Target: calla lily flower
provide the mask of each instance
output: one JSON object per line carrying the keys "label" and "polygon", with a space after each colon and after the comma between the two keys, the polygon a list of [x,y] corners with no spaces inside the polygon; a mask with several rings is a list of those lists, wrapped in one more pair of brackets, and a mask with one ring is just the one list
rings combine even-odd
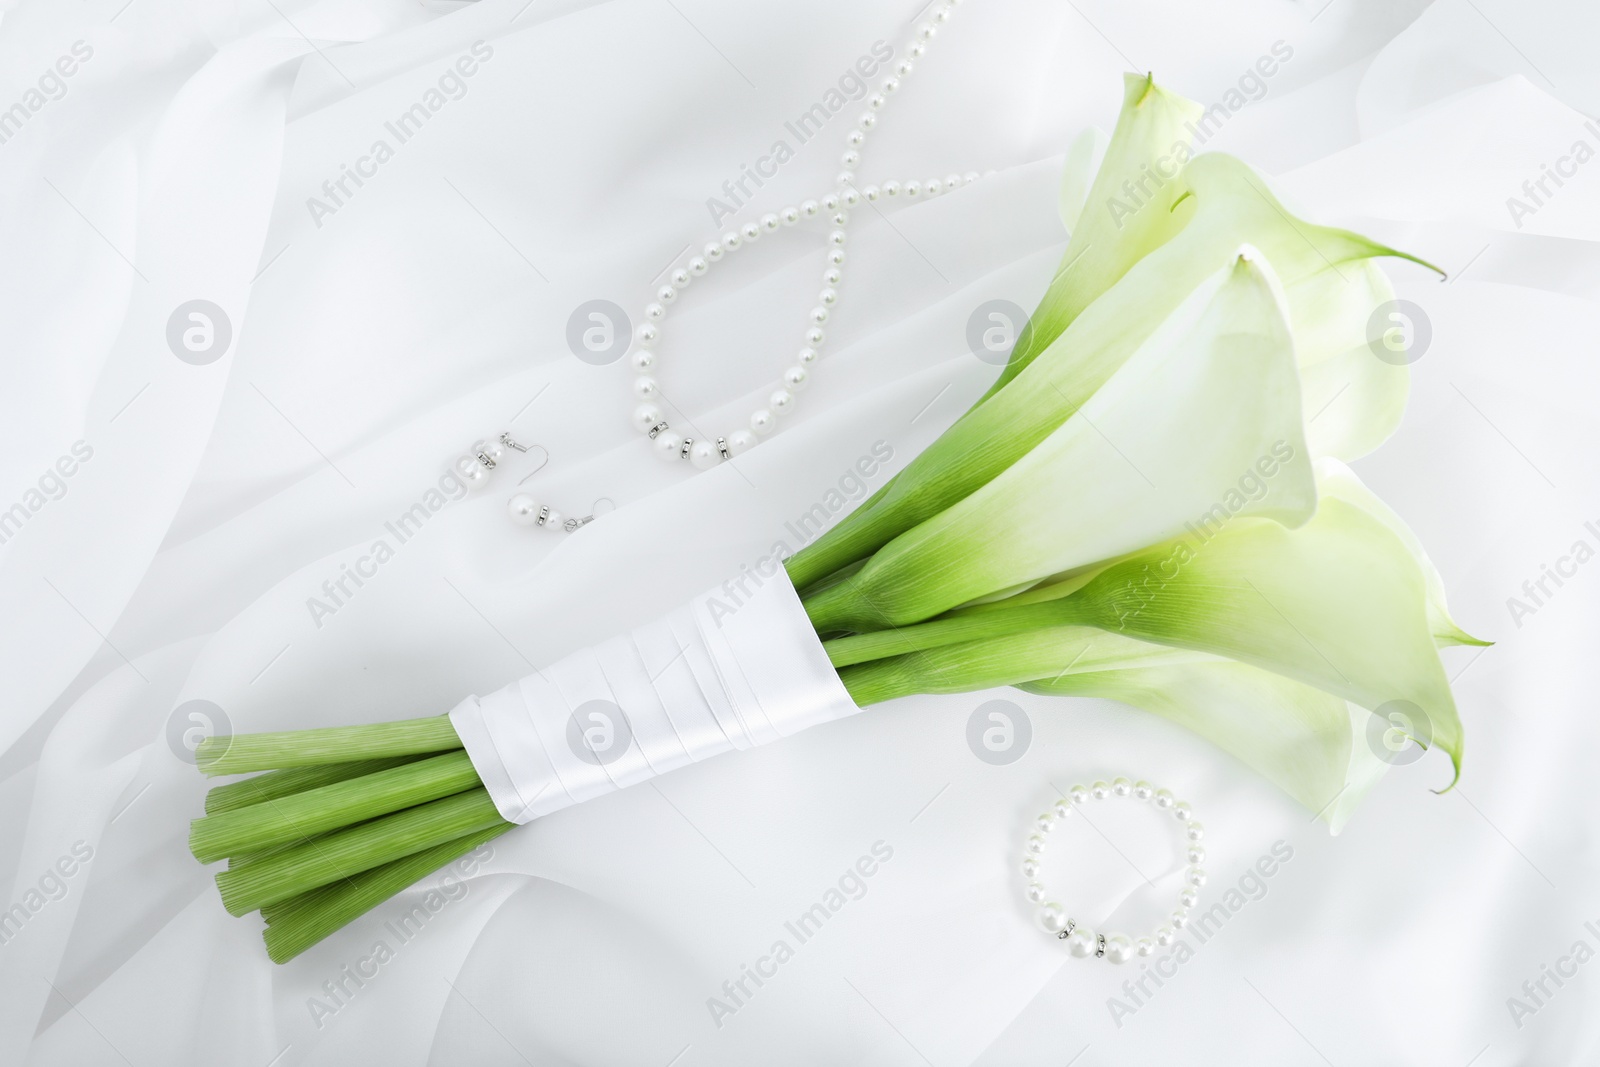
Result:
{"label": "calla lily flower", "polygon": [[[1409,369],[1374,358],[1365,335],[1373,312],[1394,294],[1375,257],[1411,257],[1345,230],[1314,225],[1294,217],[1273,197],[1263,180],[1241,161],[1223,154],[1188,156],[1185,101],[1157,89],[1145,79],[1130,78],[1123,112],[1059,271],[996,384],[977,405],[865,504],[789,562],[790,576],[802,590],[859,561],[990,481],[1074,415],[1232,251],[1246,243],[1261,251],[1281,281],[1301,382],[1310,455],[1352,459],[1374,448],[1398,426],[1409,385]],[[1103,207],[1131,173],[1149,183],[1151,160],[1187,161],[1129,216]],[[1092,143],[1073,154],[1093,154]]]}
{"label": "calla lily flower", "polygon": [[962,642],[841,669],[841,677],[862,702],[914,693],[963,692],[1009,684],[1036,694],[1112,699],[1163,716],[1232,754],[1339,831],[1389,765],[1367,741],[1371,712],[1336,696],[1296,680],[1220,656],[1145,642],[1093,627],[1065,625],[1029,631],[1010,638]]}
{"label": "calla lily flower", "polygon": [[[1070,419],[986,485],[881,548],[859,572],[809,598],[807,606],[818,632],[911,624],[972,600],[1170,539],[1216,507],[1228,515],[1263,515],[1294,526],[1313,514],[1316,498],[1300,408],[1300,388],[1283,295],[1269,266],[1247,248],[1193,292]],[[1248,495],[1238,487],[1242,478],[1262,491]]]}
{"label": "calla lily flower", "polygon": [[[1294,795],[1331,801],[1337,788],[1323,792],[1337,769],[1341,788],[1351,759],[1345,702],[1381,714],[1394,707],[1413,709],[1427,720],[1420,742],[1436,744],[1448,754],[1459,778],[1463,732],[1436,648],[1440,642],[1477,643],[1450,621],[1436,572],[1407,527],[1341,464],[1326,460],[1317,467],[1320,498],[1315,514],[1299,528],[1245,513],[1194,526],[1185,535],[1130,554],[1088,572],[1002,600],[962,609],[931,622],[833,640],[826,645],[848,686],[879,697],[907,684],[913,691],[1030,683],[1044,691],[1113,696],[1179,718],[1281,782],[1295,782]],[[1276,741],[1232,737],[1245,705],[1261,708],[1263,720],[1272,719],[1278,702],[1294,722],[1257,722],[1251,728]],[[1228,660],[1297,684],[1288,687],[1222,666]],[[1318,775],[1303,775],[1313,737],[1323,738]],[[1200,655],[1161,656],[1151,646]],[[1116,639],[1085,638],[1086,626]],[[1332,698],[1332,703],[1299,689],[1305,687]],[[1243,703],[1222,716],[1230,698]]]}

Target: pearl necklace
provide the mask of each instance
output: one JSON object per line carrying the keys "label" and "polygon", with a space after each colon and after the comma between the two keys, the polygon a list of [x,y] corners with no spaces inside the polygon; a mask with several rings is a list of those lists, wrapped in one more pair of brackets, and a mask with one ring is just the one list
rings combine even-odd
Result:
{"label": "pearl necklace", "polygon": [[[1147,781],[1132,783],[1124,776],[1110,782],[1098,781],[1091,786],[1076,785],[1048,811],[1036,817],[1035,830],[1026,840],[1022,872],[1028,880],[1025,892],[1029,902],[1040,906],[1039,920],[1044,929],[1067,942],[1072,956],[1104,958],[1118,964],[1127,962],[1135,955],[1150,956],[1157,945],[1168,946],[1176,939],[1176,931],[1186,926],[1192,908],[1198,903],[1198,890],[1206,882],[1206,873],[1199,865],[1204,862],[1203,829],[1186,802],[1178,801],[1169,790],[1152,787]],[[1064,906],[1048,899],[1050,894],[1038,877],[1047,834],[1056,822],[1070,817],[1075,809],[1091,800],[1103,800],[1113,796],[1151,802],[1158,809],[1169,811],[1184,827],[1189,865],[1179,903],[1166,924],[1159,926],[1151,937],[1132,939],[1121,933],[1099,933],[1067,916]]]}
{"label": "pearl necklace", "polygon": [[[856,187],[856,176],[866,135],[877,126],[879,113],[914,70],[929,43],[962,0],[948,0],[934,9],[928,20],[918,26],[904,58],[866,99],[867,108],[846,136],[846,146],[832,191],[736,226],[670,271],[669,279],[643,309],[644,321],[634,330],[630,364],[637,373],[631,385],[638,404],[632,414],[633,426],[652,441],[656,455],[666,461],[687,460],[702,471],[745,452],[776,429],[779,419],[793,410],[797,394],[806,386],[827,339],[825,327],[837,305],[851,211],[861,203],[937,196],[980,179],[979,172]],[[712,266],[768,234],[822,217],[831,227],[827,235],[827,262],[817,303],[809,312],[801,349],[765,405],[750,414],[747,425],[710,440],[697,440],[673,430],[658,402],[662,391],[655,377],[657,349],[667,312],[696,278],[707,274]],[[459,469],[469,489],[482,487],[509,450],[528,451],[506,432],[493,441],[477,441]],[[520,491],[507,500],[508,516],[519,525],[576,530],[595,517],[571,518]]]}

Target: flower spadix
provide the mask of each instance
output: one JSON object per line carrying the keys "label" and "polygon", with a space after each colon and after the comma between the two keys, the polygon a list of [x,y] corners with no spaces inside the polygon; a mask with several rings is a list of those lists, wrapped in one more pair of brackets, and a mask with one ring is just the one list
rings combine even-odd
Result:
{"label": "flower spadix", "polygon": [[[981,488],[882,547],[858,572],[813,596],[806,604],[819,631],[897,626],[929,618],[957,605],[1174,538],[1196,519],[1222,505],[1229,515],[1255,515],[1294,526],[1314,512],[1316,495],[1303,432],[1298,373],[1282,294],[1269,266],[1250,248],[1235,252],[1176,309],[1080,408],[1050,435]],[[1258,495],[1239,488],[1242,479],[1263,485]],[[1266,466],[1274,475],[1263,481],[1256,472]]]}

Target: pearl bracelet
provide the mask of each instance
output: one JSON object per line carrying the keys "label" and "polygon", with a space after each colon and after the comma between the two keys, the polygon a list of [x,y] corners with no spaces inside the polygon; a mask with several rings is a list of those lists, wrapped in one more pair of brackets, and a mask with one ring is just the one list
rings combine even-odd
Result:
{"label": "pearl bracelet", "polygon": [[[1116,777],[1110,784],[1098,780],[1091,786],[1074,785],[1051,809],[1037,816],[1034,832],[1027,838],[1022,871],[1027,880],[1026,899],[1040,907],[1039,920],[1044,929],[1067,943],[1072,956],[1105,958],[1116,964],[1128,962],[1134,955],[1151,956],[1157,945],[1168,946],[1176,939],[1176,930],[1183,928],[1198,900],[1198,889],[1205,884],[1203,837],[1203,828],[1186,802],[1178,801],[1169,790],[1156,788],[1146,781],[1131,783],[1127,777]],[[1158,927],[1152,936],[1133,939],[1122,933],[1101,933],[1068,917],[1062,904],[1050,900],[1048,891],[1038,878],[1047,835],[1057,821],[1070,817],[1077,806],[1114,796],[1152,802],[1157,808],[1168,811],[1184,826],[1188,864],[1179,901],[1168,922]]]}

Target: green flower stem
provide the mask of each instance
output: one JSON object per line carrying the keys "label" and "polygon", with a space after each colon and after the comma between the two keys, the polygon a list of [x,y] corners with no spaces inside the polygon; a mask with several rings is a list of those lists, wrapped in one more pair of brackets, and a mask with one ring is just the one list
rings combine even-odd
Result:
{"label": "green flower stem", "polygon": [[240,735],[221,735],[204,739],[196,749],[196,763],[207,776],[349,762],[355,760],[448,751],[463,748],[446,714],[427,718],[354,726]]}
{"label": "green flower stem", "polygon": [[503,821],[487,791],[480,787],[335,832],[256,861],[217,873],[216,881],[225,907],[236,917],[323,885],[333,883],[456,838],[500,825]]}
{"label": "green flower stem", "polygon": [[340,882],[317,888],[261,909],[269,925],[263,933],[269,958],[281,965],[434,871],[513,828],[514,824],[503,822],[360,873]]}
{"label": "green flower stem", "polygon": [[204,812],[209,815],[219,814],[370,774],[409,762],[421,757],[399,756],[373,760],[364,760],[272,771],[249,778],[213,787],[206,795]]}
{"label": "green flower stem", "polygon": [[458,750],[314,789],[194,820],[191,828],[190,849],[199,861],[207,864],[237,853],[252,852],[303,840],[311,836],[461,792],[482,784],[465,750]]}
{"label": "green flower stem", "polygon": [[982,606],[920,624],[853,635],[824,641],[824,649],[834,667],[839,668],[964,642],[984,640],[1079,622],[1078,604],[1062,599],[1018,606],[993,607]]}

